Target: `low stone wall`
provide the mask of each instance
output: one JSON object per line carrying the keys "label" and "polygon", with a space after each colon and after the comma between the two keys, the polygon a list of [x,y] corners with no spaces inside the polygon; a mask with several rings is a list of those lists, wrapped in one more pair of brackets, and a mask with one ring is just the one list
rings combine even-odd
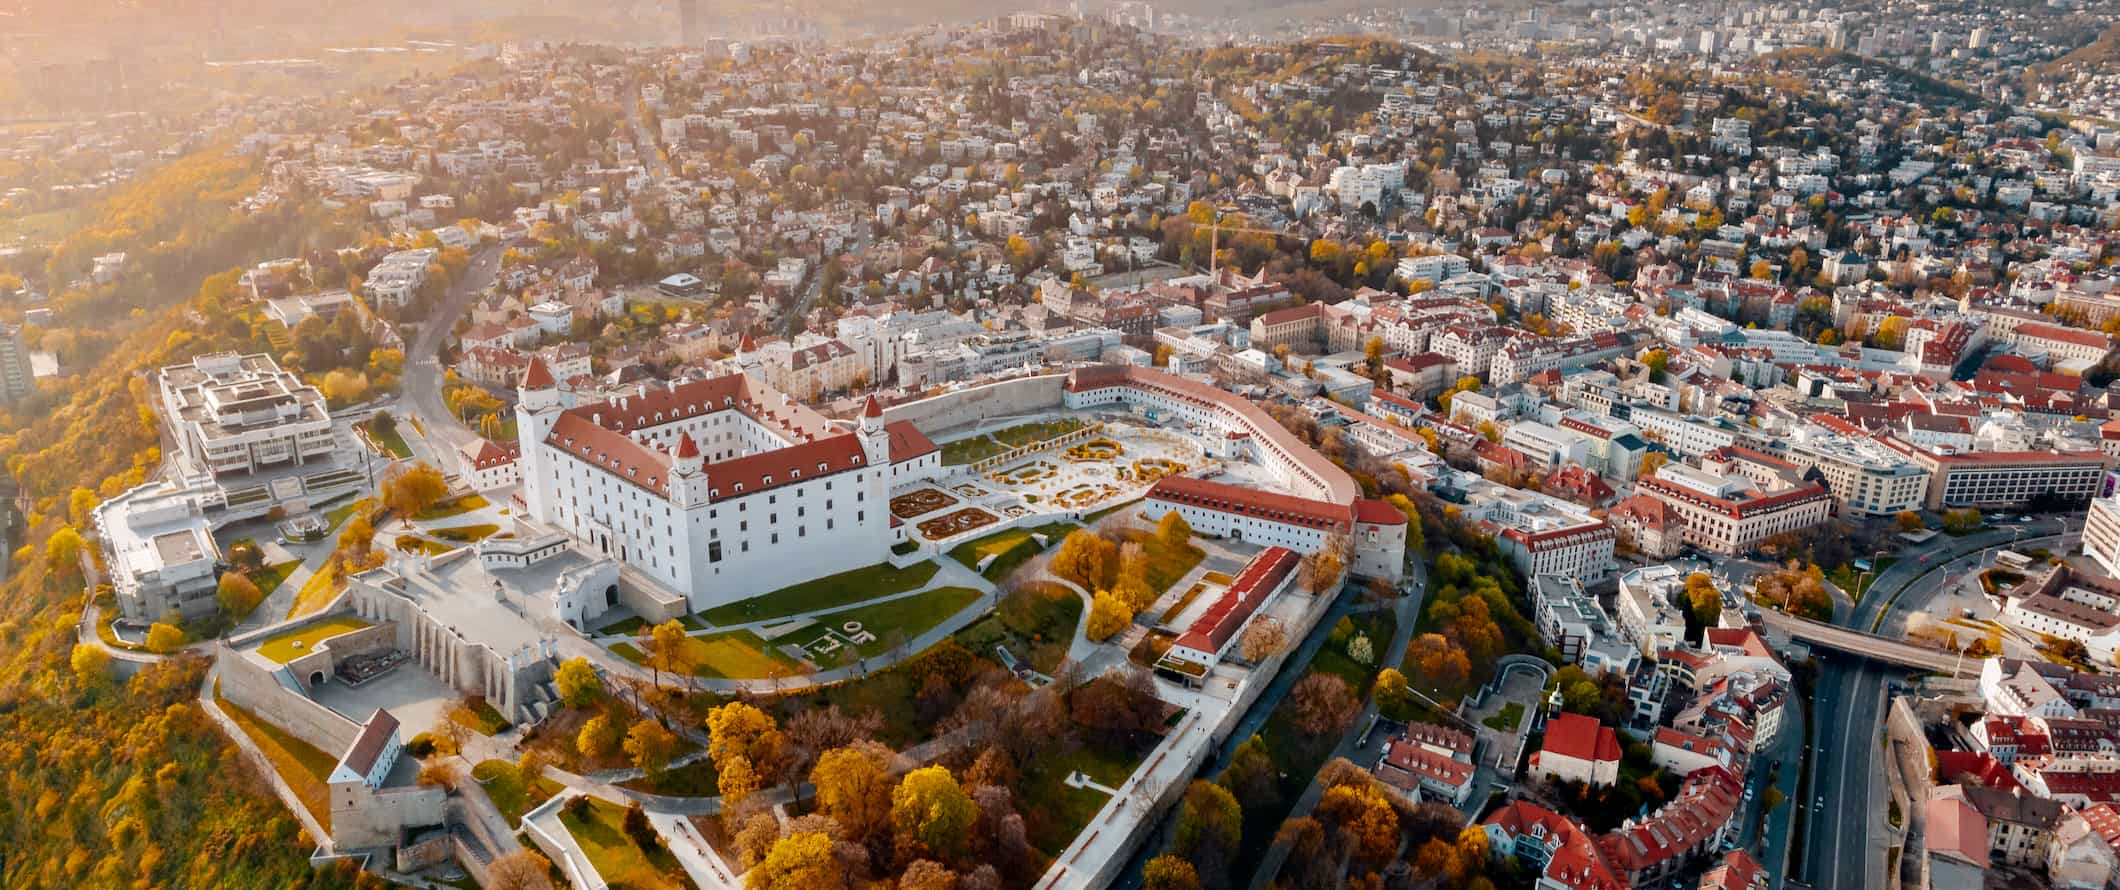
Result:
{"label": "low stone wall", "polygon": [[275,675],[279,670],[268,670],[245,654],[234,651],[224,643],[217,653],[220,664],[219,693],[226,700],[278,728],[331,755],[340,756],[350,747],[360,727],[349,719],[282,685]]}
{"label": "low stone wall", "polygon": [[934,434],[954,428],[969,426],[994,418],[1056,410],[1062,406],[1066,377],[1064,373],[1017,378],[968,388],[894,406],[884,411],[884,422],[909,421],[925,433]]}

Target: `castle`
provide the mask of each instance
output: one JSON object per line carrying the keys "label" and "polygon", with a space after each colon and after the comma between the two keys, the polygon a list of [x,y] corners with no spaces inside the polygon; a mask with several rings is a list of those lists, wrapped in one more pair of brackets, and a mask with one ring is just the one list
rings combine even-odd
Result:
{"label": "castle", "polygon": [[940,469],[940,450],[910,422],[885,422],[873,397],[851,430],[752,377],[735,375],[657,386],[635,396],[573,406],[541,359],[533,359],[520,383],[517,413],[523,498],[530,518],[568,533],[582,549],[618,560],[626,577],[680,593],[694,612],[883,561],[904,532],[888,513],[888,496],[893,483],[934,476]]}

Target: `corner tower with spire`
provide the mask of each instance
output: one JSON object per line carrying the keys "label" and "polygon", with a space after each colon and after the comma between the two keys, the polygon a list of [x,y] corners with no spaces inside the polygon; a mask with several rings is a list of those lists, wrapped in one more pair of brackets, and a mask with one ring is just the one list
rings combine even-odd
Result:
{"label": "corner tower with spire", "polygon": [[889,437],[884,422],[881,403],[874,394],[869,394],[859,422],[858,432],[864,453],[864,460],[869,467],[889,467]]}

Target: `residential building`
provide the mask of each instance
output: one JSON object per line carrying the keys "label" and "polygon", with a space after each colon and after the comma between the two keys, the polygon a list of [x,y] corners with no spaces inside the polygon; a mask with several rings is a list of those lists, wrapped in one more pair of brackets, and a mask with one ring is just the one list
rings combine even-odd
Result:
{"label": "residential building", "polygon": [[338,445],[322,393],[283,369],[268,355],[225,352],[199,355],[189,363],[164,367],[158,376],[163,417],[182,455],[196,470],[220,477],[248,474],[278,466],[332,460]]}

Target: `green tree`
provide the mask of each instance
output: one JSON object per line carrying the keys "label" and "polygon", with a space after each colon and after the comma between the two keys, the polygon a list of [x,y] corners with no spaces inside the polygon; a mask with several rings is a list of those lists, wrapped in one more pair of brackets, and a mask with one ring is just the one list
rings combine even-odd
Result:
{"label": "green tree", "polygon": [[1195,780],[1188,787],[1181,804],[1174,829],[1173,852],[1196,864],[1225,863],[1239,848],[1242,832],[1242,807],[1227,789],[1209,782]]}

